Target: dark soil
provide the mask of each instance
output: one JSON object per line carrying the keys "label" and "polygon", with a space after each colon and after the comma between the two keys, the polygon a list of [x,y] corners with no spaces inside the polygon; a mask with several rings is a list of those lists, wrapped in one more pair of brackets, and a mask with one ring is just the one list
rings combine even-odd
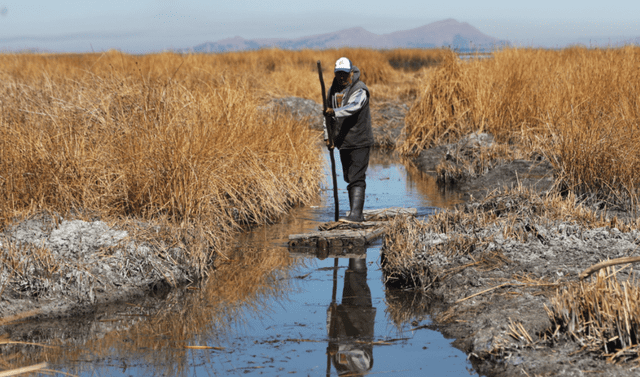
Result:
{"label": "dark soil", "polygon": [[[444,185],[447,189],[459,191],[467,199],[482,199],[491,191],[519,186],[533,189],[539,192],[547,192],[553,187],[554,179],[554,173],[552,165],[539,155],[535,159],[527,160],[509,160],[501,161],[483,174],[476,176],[466,175],[454,183]],[[437,166],[444,163],[451,163],[451,151],[471,155],[470,150],[489,147],[494,144],[492,136],[485,134],[472,134],[455,144],[443,145],[421,151],[419,155],[412,160],[418,169],[430,175],[437,176]]]}

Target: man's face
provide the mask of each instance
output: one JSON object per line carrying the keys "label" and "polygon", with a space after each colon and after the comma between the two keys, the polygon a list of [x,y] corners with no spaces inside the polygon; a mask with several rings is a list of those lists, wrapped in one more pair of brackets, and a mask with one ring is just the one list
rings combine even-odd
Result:
{"label": "man's face", "polygon": [[350,82],[350,73],[348,72],[339,71],[334,73],[338,81],[338,84],[344,87],[345,86],[347,86]]}

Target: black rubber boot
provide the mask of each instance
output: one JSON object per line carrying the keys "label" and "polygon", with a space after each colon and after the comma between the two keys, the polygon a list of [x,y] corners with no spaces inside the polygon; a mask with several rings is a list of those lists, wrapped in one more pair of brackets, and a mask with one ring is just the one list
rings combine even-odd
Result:
{"label": "black rubber boot", "polygon": [[[354,197],[353,199],[354,190],[353,189],[349,190],[348,191],[348,195],[350,208],[349,213],[350,214],[353,210]],[[348,216],[341,216],[338,221],[342,222],[346,222],[346,220]]]}
{"label": "black rubber boot", "polygon": [[358,186],[350,189],[349,191],[350,207],[350,211],[348,216],[340,218],[339,221],[343,222],[352,223],[359,223],[364,221],[363,211],[365,196],[365,188]]}

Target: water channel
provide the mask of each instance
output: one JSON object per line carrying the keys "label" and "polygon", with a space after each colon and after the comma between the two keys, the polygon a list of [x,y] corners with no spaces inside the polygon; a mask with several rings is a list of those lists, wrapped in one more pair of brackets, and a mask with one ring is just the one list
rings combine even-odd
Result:
{"label": "water channel", "polygon": [[[312,254],[290,252],[286,246],[288,234],[316,230],[319,224],[333,219],[333,200],[331,190],[323,190],[321,198],[312,205],[296,209],[280,223],[255,229],[239,241],[235,253],[219,257],[216,271],[205,285],[162,295],[108,310],[94,316],[90,322],[70,321],[59,326],[88,327],[86,340],[61,340],[62,348],[58,355],[49,355],[50,369],[81,376],[229,376],[252,375],[279,376],[297,375],[310,376],[362,375],[411,376],[462,376],[477,375],[464,353],[451,346],[452,341],[427,328],[430,320],[426,314],[408,308],[413,296],[385,289],[379,265],[381,241],[369,246],[362,258],[318,258]],[[393,207],[417,208],[419,216],[427,216],[440,209],[459,202],[457,195],[440,192],[432,178],[406,167],[395,158],[374,152],[367,178],[366,209]],[[338,167],[341,209],[348,208],[347,192]]]}

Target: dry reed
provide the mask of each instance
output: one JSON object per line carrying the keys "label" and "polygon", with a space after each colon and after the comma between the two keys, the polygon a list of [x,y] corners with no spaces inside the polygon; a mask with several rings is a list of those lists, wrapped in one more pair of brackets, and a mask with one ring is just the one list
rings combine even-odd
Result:
{"label": "dry reed", "polygon": [[512,142],[534,146],[549,158],[557,172],[559,186],[580,195],[593,194],[628,209],[636,209],[638,198],[640,133],[638,129],[640,110],[637,89],[640,84],[640,64],[637,58],[640,48],[628,47],[617,49],[589,49],[576,47],[558,51],[535,49],[508,49],[495,52],[491,59],[474,59],[463,63],[452,51],[433,74],[426,78],[415,102],[406,117],[406,139],[400,150],[407,155],[433,145],[455,141],[472,132],[490,132],[500,142]]}
{"label": "dry reed", "polygon": [[19,214],[49,211],[67,216],[72,213],[93,213],[105,218],[135,218],[171,224],[180,233],[200,233],[200,245],[190,245],[194,262],[202,268],[213,248],[220,247],[229,235],[245,224],[273,221],[293,205],[307,202],[317,194],[321,160],[313,141],[318,136],[304,124],[284,115],[261,112],[258,108],[261,103],[254,78],[232,66],[222,69],[221,57],[189,56],[166,54],[136,57],[110,52],[99,55],[0,55],[2,106],[0,117],[1,150],[0,221],[5,226]]}
{"label": "dry reed", "polygon": [[551,308],[545,307],[553,323],[552,336],[556,336],[561,333],[566,333],[584,345],[584,348],[601,353],[610,361],[622,361],[628,359],[637,359],[640,354],[640,289],[636,278],[632,276],[627,280],[621,282],[617,276],[618,270],[614,267],[609,267],[605,270],[600,270],[593,280],[571,284],[564,288],[558,290],[557,295],[551,299]]}
{"label": "dry reed", "polygon": [[[384,239],[382,266],[388,284],[411,288],[425,289],[470,266],[477,268],[495,268],[508,261],[500,252],[490,250],[488,246],[498,234],[505,238],[526,242],[531,238],[541,237],[537,229],[541,226],[552,226],[559,222],[572,222],[588,229],[607,227],[627,231],[638,228],[638,222],[630,220],[623,221],[615,217],[607,217],[581,205],[574,195],[547,194],[542,196],[528,189],[518,187],[508,190],[491,192],[484,200],[461,205],[452,210],[442,211],[432,215],[424,221],[412,219],[401,219],[391,222]],[[459,260],[472,255],[473,263],[465,264]]]}
{"label": "dry reed", "polygon": [[[113,50],[102,54],[66,55],[0,54],[0,154],[0,227],[7,229],[23,218],[42,213],[108,221],[110,226],[126,228],[134,239],[145,242],[184,246],[189,252],[187,269],[198,268],[202,275],[216,252],[223,253],[232,235],[246,225],[273,221],[294,205],[308,203],[318,192],[322,160],[317,148],[321,135],[286,115],[264,111],[264,104],[274,96],[297,96],[320,101],[315,61],[322,60],[326,78],[330,79],[334,60],[347,55],[361,70],[363,79],[373,92],[375,101],[398,101],[415,95],[412,78],[424,74],[424,69],[406,72],[391,68],[389,60],[402,66],[404,53],[344,49],[321,51],[282,51],[276,50],[208,55],[180,55],[168,53],[133,57]],[[245,253],[240,271],[218,266],[214,288],[208,287],[205,293],[219,310],[191,314],[188,309],[203,305],[178,302],[181,312],[168,311],[149,324],[136,326],[130,333],[134,339],[149,340],[144,346],[159,349],[170,343],[177,349],[194,342],[192,329],[208,325],[223,328],[246,306],[259,307],[261,298],[275,294],[267,283],[291,263],[278,254],[263,254],[258,261],[253,253]],[[28,280],[33,295],[38,295],[65,266],[59,266],[47,249],[6,242],[2,266],[11,273],[3,276],[2,289]],[[431,63],[439,58],[430,51],[414,51],[405,59]],[[105,338],[105,350],[127,346],[115,333]],[[62,351],[46,351],[50,359],[58,358]],[[141,307],[140,316],[149,313]],[[127,349],[137,350],[138,343]]]}
{"label": "dry reed", "polygon": [[5,227],[21,218],[42,212],[109,220],[116,224],[130,224],[140,220],[162,226],[171,242],[179,244],[188,239],[191,262],[202,272],[213,254],[228,241],[230,235],[245,225],[273,221],[293,205],[308,203],[318,192],[321,160],[315,142],[322,136],[284,114],[267,112],[260,109],[273,96],[296,96],[320,100],[316,61],[322,60],[326,78],[331,78],[333,62],[341,56],[347,56],[362,70],[362,78],[370,87],[376,101],[397,101],[415,93],[412,79],[428,68],[407,72],[392,68],[391,63],[400,65],[437,62],[442,57],[442,51],[379,51],[360,49],[285,51],[273,49],[247,52],[205,55],[165,54],[132,56],[113,51],[100,54],[0,54],[0,93],[3,99],[0,105],[0,226]]}

